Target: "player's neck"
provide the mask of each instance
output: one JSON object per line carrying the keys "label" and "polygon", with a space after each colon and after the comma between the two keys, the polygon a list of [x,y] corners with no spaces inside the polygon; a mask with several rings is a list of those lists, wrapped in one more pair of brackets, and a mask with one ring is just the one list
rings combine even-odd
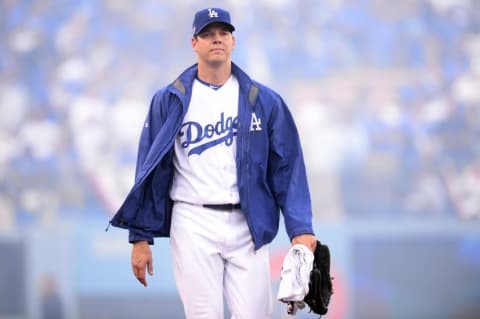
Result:
{"label": "player's neck", "polygon": [[219,65],[211,65],[203,63],[198,63],[198,73],[197,75],[199,79],[205,82],[215,85],[222,85],[230,78],[231,74],[231,63],[226,63]]}

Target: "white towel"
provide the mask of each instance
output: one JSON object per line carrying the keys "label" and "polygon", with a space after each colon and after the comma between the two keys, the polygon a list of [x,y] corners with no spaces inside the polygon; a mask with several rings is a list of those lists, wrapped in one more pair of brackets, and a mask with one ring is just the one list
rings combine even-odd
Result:
{"label": "white towel", "polygon": [[303,300],[308,293],[310,276],[313,266],[314,256],[310,249],[305,246],[297,243],[296,245],[292,246],[285,257],[282,267],[281,275],[281,279],[277,295],[278,300],[285,303],[294,302],[298,303],[297,305],[301,307],[303,304]]}

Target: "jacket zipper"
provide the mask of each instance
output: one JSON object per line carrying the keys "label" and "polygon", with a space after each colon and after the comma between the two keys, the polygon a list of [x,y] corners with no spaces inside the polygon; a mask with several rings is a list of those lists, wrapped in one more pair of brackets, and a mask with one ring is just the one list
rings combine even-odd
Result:
{"label": "jacket zipper", "polygon": [[255,248],[257,245],[257,240],[254,225],[251,218],[252,213],[248,204],[249,200],[249,188],[248,179],[250,163],[249,158],[249,144],[250,132],[248,120],[248,110],[250,109],[250,105],[247,98],[247,101],[243,103],[247,104],[247,108],[241,108],[244,109],[244,114],[245,121],[241,125],[245,126],[242,131],[245,133],[242,136],[242,153],[246,169],[245,170],[245,174],[242,174],[241,178],[242,178],[244,182],[245,192],[245,197],[247,202],[246,209],[248,210],[248,214],[245,216],[249,227],[251,229],[251,233]]}

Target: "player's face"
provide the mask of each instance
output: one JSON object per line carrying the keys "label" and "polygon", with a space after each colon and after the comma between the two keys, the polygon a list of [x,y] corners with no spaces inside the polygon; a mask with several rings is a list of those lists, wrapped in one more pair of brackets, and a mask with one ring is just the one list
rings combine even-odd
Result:
{"label": "player's face", "polygon": [[221,64],[226,62],[230,62],[231,57],[231,53],[235,45],[235,38],[227,27],[222,24],[213,24],[208,26],[200,33],[192,39],[192,46],[194,50],[198,55],[199,63],[216,64]]}

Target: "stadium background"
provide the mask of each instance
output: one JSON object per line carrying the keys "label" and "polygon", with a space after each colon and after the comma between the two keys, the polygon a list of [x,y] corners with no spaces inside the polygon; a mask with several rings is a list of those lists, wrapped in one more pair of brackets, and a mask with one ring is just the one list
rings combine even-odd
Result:
{"label": "stadium background", "polygon": [[[132,184],[138,137],[152,93],[195,61],[190,45],[192,12],[206,6],[222,6],[231,10],[238,40],[233,59],[253,76],[281,93],[293,111],[302,137],[315,213],[315,228],[319,239],[331,246],[335,290],[328,318],[478,318],[480,311],[480,41],[480,0],[261,0],[255,1],[55,0],[1,0],[0,5],[0,319],[36,318],[60,304],[67,319],[183,318],[171,270],[167,239],[158,239],[154,248],[155,274],[146,290],[131,275],[126,231],[115,229],[103,230]],[[272,246],[272,276],[277,286],[282,259],[289,246],[283,227]],[[275,318],[287,318],[284,305],[276,303]],[[315,318],[304,310],[295,318]]]}

